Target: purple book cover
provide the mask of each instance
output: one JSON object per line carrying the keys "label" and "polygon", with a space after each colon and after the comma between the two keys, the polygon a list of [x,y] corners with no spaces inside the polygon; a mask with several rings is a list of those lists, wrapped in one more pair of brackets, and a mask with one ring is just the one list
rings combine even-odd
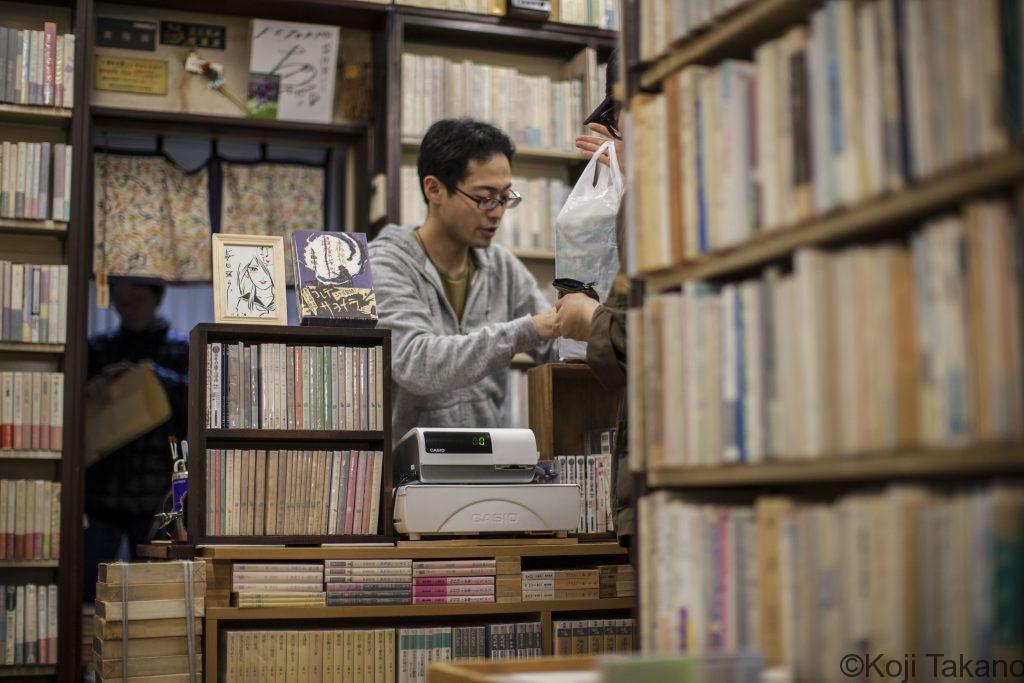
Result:
{"label": "purple book cover", "polygon": [[366,236],[361,233],[314,231],[293,231],[292,236],[296,266],[296,306],[302,324],[343,324],[364,327],[377,325],[377,315]]}

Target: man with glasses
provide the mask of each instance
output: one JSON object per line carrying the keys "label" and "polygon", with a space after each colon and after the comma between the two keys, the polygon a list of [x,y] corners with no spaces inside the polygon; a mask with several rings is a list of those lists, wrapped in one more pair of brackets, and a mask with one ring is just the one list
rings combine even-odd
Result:
{"label": "man with glasses", "polygon": [[546,359],[554,333],[554,311],[537,288],[536,282],[524,265],[501,245],[491,245],[505,211],[515,208],[523,198],[511,187],[512,141],[496,127],[469,119],[445,119],[431,125],[422,142],[417,163],[420,189],[429,210],[422,226],[387,226],[369,245],[381,326],[392,329],[393,431],[396,440],[413,426],[493,427],[504,426],[508,368],[514,354],[525,351]]}

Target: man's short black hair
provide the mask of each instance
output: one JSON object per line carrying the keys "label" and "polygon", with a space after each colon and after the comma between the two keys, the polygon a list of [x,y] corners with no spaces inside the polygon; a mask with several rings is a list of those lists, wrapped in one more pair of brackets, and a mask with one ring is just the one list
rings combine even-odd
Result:
{"label": "man's short black hair", "polygon": [[495,126],[469,118],[441,119],[431,125],[423,139],[417,161],[417,166],[421,192],[426,200],[423,182],[428,175],[439,179],[451,196],[459,182],[467,177],[469,161],[485,162],[497,154],[503,154],[511,161],[516,148],[507,135]]}

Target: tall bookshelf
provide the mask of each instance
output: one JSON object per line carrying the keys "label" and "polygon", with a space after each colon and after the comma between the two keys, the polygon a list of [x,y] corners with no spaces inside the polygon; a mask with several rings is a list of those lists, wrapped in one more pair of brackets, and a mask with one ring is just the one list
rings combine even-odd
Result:
{"label": "tall bookshelf", "polygon": [[[4,371],[38,371],[63,373],[64,383],[62,449],[46,451],[0,451],[0,478],[59,481],[61,485],[60,552],[57,560],[4,560],[0,565],[0,584],[59,584],[57,651],[57,665],[0,666],[0,680],[51,679],[76,680],[74,667],[66,665],[75,646],[81,587],[65,578],[79,575],[81,559],[81,523],[82,515],[81,462],[84,437],[82,403],[86,366],[87,232],[81,181],[88,169],[82,154],[73,156],[70,220],[65,221],[0,218],[0,257],[16,263],[61,264],[68,266],[66,344],[5,342],[0,345],[0,365]],[[5,103],[0,105],[0,137],[4,141],[67,143],[77,152],[85,148],[87,137],[87,93],[88,69],[78,67],[74,76],[75,99],[61,108]],[[1,25],[18,29],[42,30],[44,21],[56,22],[58,34],[76,34],[75,61],[80,65],[86,62],[87,3],[71,1],[51,4],[0,2]]]}
{"label": "tall bookshelf", "polygon": [[[654,516],[667,501],[694,501],[724,506],[751,503],[757,526],[781,523],[764,512],[783,497],[797,506],[843,501],[852,507],[857,496],[871,496],[886,486],[921,485],[930,496],[927,505],[951,502],[953,494],[979,486],[1019,486],[1024,465],[1024,445],[1018,436],[989,440],[972,436],[944,444],[914,443],[854,453],[825,452],[809,458],[785,452],[751,462],[721,462],[720,455],[682,450],[671,451],[664,441],[667,420],[685,420],[683,405],[665,412],[653,431],[645,417],[660,410],[666,394],[664,374],[642,368],[648,363],[659,369],[669,353],[684,353],[683,349],[658,348],[659,340],[650,340],[650,316],[681,289],[686,293],[731,286],[758,277],[768,266],[786,273],[800,251],[810,248],[834,251],[883,244],[910,250],[928,221],[960,211],[968,202],[996,198],[1014,207],[1013,193],[1024,180],[1021,142],[1012,138],[1004,148],[920,177],[908,177],[903,186],[767,230],[756,225],[753,235],[727,247],[715,248],[664,267],[638,271],[646,289],[647,305],[631,312],[630,348],[631,376],[632,467],[636,472],[641,517],[648,512],[652,518],[639,520],[640,628],[645,650],[665,651],[667,641],[657,639],[658,601],[668,593],[652,584],[689,571],[656,554],[664,541],[663,518]],[[807,0],[765,0],[744,3],[682,39],[671,43],[660,55],[642,62],[640,13],[651,10],[647,3],[626,0],[623,4],[629,29],[625,34],[627,62],[626,98],[633,118],[652,102],[674,96],[672,78],[691,65],[713,67],[728,59],[750,60],[765,42],[778,39],[796,26],[811,24],[814,13],[830,3]],[[768,585],[755,600],[765,609],[779,610],[787,594]],[[779,665],[781,635],[762,643],[769,665]],[[648,148],[630,161],[651,166],[659,160]],[[935,582],[939,567],[913,574],[920,583]],[[903,614],[895,601],[886,619],[920,618],[918,613]],[[943,529],[952,549],[964,547],[951,525]],[[794,681],[819,680],[799,669],[792,671]],[[712,559],[695,560],[703,572],[715,571]],[[634,218],[631,229],[635,234],[651,227]],[[827,622],[812,622],[800,627],[827,630]],[[998,574],[1010,586],[1024,577]],[[976,606],[985,602],[976,595],[960,597]],[[796,585],[796,592],[811,595],[811,585]],[[885,489],[912,498],[906,488]],[[771,565],[792,561],[772,555]],[[682,125],[669,115],[668,129]],[[685,228],[673,218],[672,233]],[[984,563],[985,551],[980,548],[977,562]],[[680,191],[665,184],[659,191]],[[907,533],[924,534],[922,526]],[[691,342],[679,336],[680,347]],[[1012,375],[1010,387],[1021,379]],[[778,610],[767,616],[779,620]],[[892,9],[893,3],[875,3]],[[924,11],[936,11],[927,2]]]}
{"label": "tall bookshelf", "polygon": [[[429,9],[365,0],[227,0],[213,4],[196,0],[126,0],[108,3],[91,0],[55,0],[43,3],[1,1],[4,25],[39,27],[43,21],[56,18],[60,30],[76,34],[75,100],[68,109],[56,110],[0,103],[0,127],[3,139],[24,130],[39,138],[70,143],[75,151],[71,187],[71,214],[68,222],[0,219],[0,257],[29,261],[27,254],[40,254],[45,263],[63,263],[69,267],[67,341],[64,345],[0,343],[0,364],[9,367],[45,367],[64,372],[64,447],[61,452],[14,458],[0,452],[0,477],[32,477],[62,481],[60,561],[0,564],[0,583],[60,581],[59,665],[28,670],[0,668],[0,679],[34,677],[78,681],[83,652],[80,571],[83,553],[84,465],[84,390],[87,373],[88,292],[92,266],[94,186],[94,145],[102,146],[104,131],[232,138],[257,142],[346,146],[349,151],[344,229],[370,231],[371,179],[380,174],[387,179],[385,220],[398,221],[397,183],[404,147],[411,152],[416,142],[401,140],[396,102],[400,102],[400,58],[405,40],[437,44],[450,42],[505,51],[513,58],[536,53],[567,61],[583,47],[594,47],[604,59],[615,43],[615,33],[589,27]],[[94,91],[95,57],[108,49],[97,47],[96,19],[103,16],[145,19],[168,17],[220,25],[262,18],[331,24],[366,32],[374,114],[371,123],[336,119],[327,125],[251,120],[223,102],[211,109],[193,96],[191,111],[159,106],[142,96],[111,101]],[[575,162],[571,154],[522,149],[521,159],[567,173]],[[523,261],[546,270],[537,279],[546,281],[554,259],[550,253],[522,253]],[[127,55],[151,59],[152,54],[140,52]],[[214,62],[222,55],[216,51],[207,51]],[[248,47],[243,48],[246,71]]]}

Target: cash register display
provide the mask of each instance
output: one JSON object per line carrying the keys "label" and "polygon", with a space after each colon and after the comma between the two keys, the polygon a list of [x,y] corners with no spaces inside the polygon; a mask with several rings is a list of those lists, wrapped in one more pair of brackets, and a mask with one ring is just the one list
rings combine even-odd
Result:
{"label": "cash register display", "polygon": [[424,432],[424,444],[427,453],[438,454],[489,454],[493,452],[491,438],[489,432]]}

